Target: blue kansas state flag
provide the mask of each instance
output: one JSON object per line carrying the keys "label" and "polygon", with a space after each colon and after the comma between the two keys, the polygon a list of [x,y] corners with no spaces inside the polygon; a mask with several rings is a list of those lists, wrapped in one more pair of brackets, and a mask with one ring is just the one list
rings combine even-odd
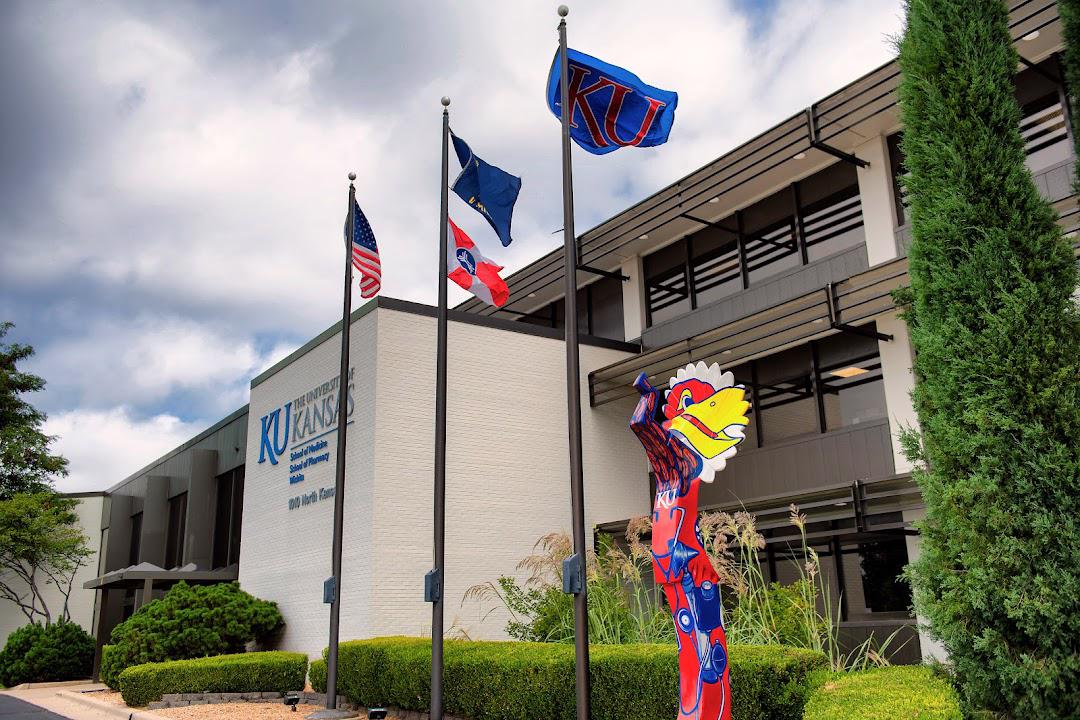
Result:
{"label": "blue kansas state flag", "polygon": [[521,179],[506,172],[478,158],[464,141],[451,133],[455,151],[463,169],[452,185],[453,191],[485,218],[497,234],[503,246],[509,246],[512,240],[511,233],[511,221],[513,209],[521,187]]}
{"label": "blue kansas state flag", "polygon": [[[626,146],[648,147],[662,144],[668,140],[678,99],[677,92],[667,91],[645,84],[633,73],[572,49],[568,49],[569,100],[571,107],[571,137],[583,148],[593,154],[602,155]],[[556,51],[547,86],[547,100],[549,108],[556,117],[561,118],[560,56]]]}

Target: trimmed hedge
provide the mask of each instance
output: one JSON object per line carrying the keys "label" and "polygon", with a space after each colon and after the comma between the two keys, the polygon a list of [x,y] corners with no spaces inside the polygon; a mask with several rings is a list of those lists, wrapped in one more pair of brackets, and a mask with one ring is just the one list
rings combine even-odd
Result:
{"label": "trimmed hedge", "polygon": [[947,680],[935,675],[931,668],[923,666],[893,666],[866,671],[834,675],[810,696],[804,716],[805,720],[894,720],[899,717],[908,720],[961,720],[962,716],[957,696]]}
{"label": "trimmed hedge", "polygon": [[156,663],[148,663],[127,668],[119,675],[119,686],[125,702],[132,707],[144,706],[161,698],[163,694],[213,692],[284,692],[304,690],[307,671],[307,657],[304,653],[284,652],[254,652]]}
{"label": "trimmed hedge", "polygon": [[[576,717],[574,702],[574,646],[556,643],[446,641],[445,645],[444,700],[446,712],[476,720],[571,720]],[[676,647],[666,645],[599,645],[591,647],[592,717],[596,720],[649,720],[677,715],[678,679]],[[390,637],[342,643],[339,647],[339,694],[364,706],[393,705],[405,710],[428,711],[430,692],[430,639]],[[810,690],[809,674],[828,665],[821,653],[778,646],[736,646],[731,649],[730,662],[734,716],[742,720],[799,720]],[[325,663],[313,663],[312,686],[321,693],[326,691]]]}

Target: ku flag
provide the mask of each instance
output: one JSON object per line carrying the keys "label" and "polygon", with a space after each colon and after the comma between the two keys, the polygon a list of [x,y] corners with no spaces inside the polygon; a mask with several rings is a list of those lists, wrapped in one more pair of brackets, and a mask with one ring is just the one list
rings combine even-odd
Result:
{"label": "ku flag", "polygon": [[451,188],[458,196],[481,214],[496,232],[503,246],[509,246],[511,242],[511,217],[521,186],[521,179],[486,162],[475,155],[465,141],[451,133],[455,151],[462,168]]}
{"label": "ku flag", "polygon": [[484,256],[471,238],[448,218],[449,242],[447,248],[447,277],[461,287],[475,295],[478,299],[499,308],[506,303],[509,293],[508,287],[498,274],[503,268]]}
{"label": "ku flag", "polygon": [[[579,146],[593,154],[602,155],[626,146],[649,147],[662,144],[668,140],[678,99],[677,93],[660,89],[644,83],[633,73],[572,49],[568,49],[569,102],[571,107],[570,135]],[[547,104],[557,119],[561,117],[560,55],[556,52],[547,83]]]}

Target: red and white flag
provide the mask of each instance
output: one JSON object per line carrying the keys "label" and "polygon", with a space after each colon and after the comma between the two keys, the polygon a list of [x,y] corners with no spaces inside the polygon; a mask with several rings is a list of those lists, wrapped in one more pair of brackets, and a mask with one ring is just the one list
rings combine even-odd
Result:
{"label": "red and white flag", "polygon": [[469,291],[481,300],[500,308],[507,301],[509,293],[507,285],[498,274],[503,268],[484,256],[471,238],[448,218],[449,238],[447,260],[447,277],[464,289]]}

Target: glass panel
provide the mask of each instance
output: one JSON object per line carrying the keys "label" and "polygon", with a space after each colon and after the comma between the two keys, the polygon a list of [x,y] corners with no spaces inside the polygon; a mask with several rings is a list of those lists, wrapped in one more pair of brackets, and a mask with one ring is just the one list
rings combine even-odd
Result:
{"label": "glass panel", "polygon": [[824,258],[864,242],[862,213],[856,172],[853,166],[842,162],[833,165],[800,182],[799,186],[804,235],[807,248],[808,262]]}
{"label": "glass panel", "polygon": [[[877,339],[842,333],[818,341],[817,346],[821,389],[826,421],[826,431],[888,417]],[[875,327],[871,324],[867,328]]]}
{"label": "glass panel", "polygon": [[213,549],[213,568],[220,568],[228,565],[228,555],[230,540],[230,524],[232,516],[233,488],[233,473],[230,472],[218,477],[217,486]]}
{"label": "glass panel", "polygon": [[792,192],[789,187],[743,210],[743,229],[747,266],[751,285],[773,275],[801,264],[801,259],[793,226],[793,199]]}
{"label": "glass panel", "polygon": [[520,316],[518,320],[525,323],[549,328],[554,327],[554,323],[552,317],[553,306],[549,304],[542,307],[528,315]]}
{"label": "glass panel", "polygon": [[686,250],[685,241],[681,240],[643,258],[646,289],[646,301],[650,325],[684,314],[690,310],[689,291],[686,280]]}
{"label": "glass panel", "polygon": [[811,356],[809,346],[800,346],[757,361],[758,404],[761,418],[760,434],[764,446],[789,438],[820,431],[817,404],[812,392],[811,373]]}
{"label": "glass panel", "polygon": [[165,567],[169,569],[181,566],[183,559],[183,550],[186,521],[187,493],[183,493],[169,499],[169,513],[166,540]]}
{"label": "glass panel", "polygon": [[[584,288],[579,288],[577,292],[577,304],[578,328],[579,334],[588,334],[588,306],[586,292]],[[565,304],[564,299],[560,298],[552,303],[551,307],[553,312],[554,328],[565,328]]]}
{"label": "glass panel", "polygon": [[1058,94],[1054,92],[1023,107],[1020,129],[1027,156],[1026,164],[1031,172],[1036,173],[1070,159],[1072,154],[1069,145],[1063,109]]}
{"label": "glass panel", "polygon": [[751,408],[746,412],[750,422],[745,433],[745,440],[739,445],[739,452],[742,453],[758,447],[758,434],[757,423],[754,418],[753,407],[754,401],[751,364],[747,363],[730,368],[724,367],[721,361],[722,370],[730,370],[734,374],[736,383],[743,385],[746,389],[746,398],[751,404]]}
{"label": "glass panel", "polygon": [[229,565],[237,564],[239,560],[242,532],[243,501],[245,480],[245,466],[240,466],[233,471],[234,478],[233,485],[232,518],[229,557]]}
{"label": "glass panel", "polygon": [[141,552],[142,512],[131,515],[131,536],[129,548],[129,566],[138,564]]}
{"label": "glass panel", "polygon": [[611,278],[602,278],[589,286],[591,298],[591,334],[595,336],[619,340],[624,339],[623,312],[623,290],[621,281]]}
{"label": "glass panel", "polygon": [[912,602],[910,585],[899,578],[908,560],[907,547],[904,539],[889,539],[859,544],[860,566],[865,607],[870,612],[904,612],[908,610]]}
{"label": "glass panel", "polygon": [[894,202],[896,209],[898,226],[905,226],[910,220],[910,214],[907,197],[907,190],[902,185],[901,180],[907,173],[905,162],[900,147],[900,142],[902,138],[902,133],[896,133],[887,137],[887,144],[892,174],[894,198]]}
{"label": "glass panel", "polygon": [[[716,228],[710,228],[690,237],[691,255],[691,275],[698,308],[706,305],[743,289],[738,249],[736,235]],[[734,219],[728,219],[727,223],[734,226]]]}
{"label": "glass panel", "polygon": [[1038,70],[1026,69],[1016,75],[1016,99],[1021,108],[1020,132],[1024,141],[1028,167],[1034,174],[1071,158],[1072,154],[1067,133],[1058,84],[1049,79],[1059,73],[1054,60],[1048,59],[1038,64]]}

